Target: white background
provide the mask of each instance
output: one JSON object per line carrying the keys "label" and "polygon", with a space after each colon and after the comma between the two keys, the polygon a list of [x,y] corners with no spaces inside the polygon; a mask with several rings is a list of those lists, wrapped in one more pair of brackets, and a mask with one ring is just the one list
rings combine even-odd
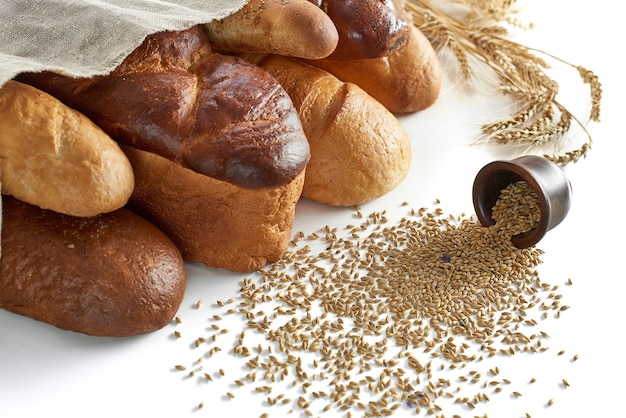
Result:
{"label": "white background", "polygon": [[[523,397],[491,396],[491,401],[472,411],[443,403],[443,415],[506,417],[569,417],[626,416],[623,410],[624,366],[622,339],[624,328],[623,302],[626,276],[621,265],[624,255],[623,190],[626,155],[623,107],[623,69],[619,61],[623,47],[622,15],[606,0],[587,3],[537,0],[518,3],[526,6],[524,20],[536,23],[534,30],[517,35],[516,41],[551,53],[571,63],[594,70],[603,84],[602,123],[589,127],[595,141],[588,158],[565,168],[575,191],[572,207],[565,221],[546,236],[537,246],[546,252],[540,270],[542,280],[560,286],[562,304],[572,306],[557,321],[547,321],[541,328],[550,334],[549,350],[543,355],[502,358],[495,363],[512,383],[510,390],[522,392]],[[184,323],[145,336],[123,339],[95,338],[61,330],[0,310],[0,417],[63,416],[67,417],[134,416],[223,416],[258,417],[265,411],[271,416],[305,416],[297,409],[289,415],[290,407],[266,407],[265,396],[255,393],[250,387],[236,388],[232,381],[243,374],[241,361],[225,351],[205,363],[205,371],[226,370],[226,376],[204,385],[171,369],[177,364],[188,364],[198,356],[192,347],[193,340],[206,332],[210,317],[220,311],[214,302],[236,296],[244,275],[209,270],[200,265],[188,265],[189,286],[179,314]],[[514,155],[511,149],[474,144],[481,124],[507,114],[506,101],[485,91],[467,93],[447,79],[438,103],[427,111],[401,118],[414,143],[414,159],[409,178],[389,195],[362,207],[363,213],[397,207],[406,200],[414,207],[432,207],[438,198],[447,214],[473,213],[471,188],[474,176],[483,165],[495,159]],[[298,206],[294,231],[313,232],[326,225],[341,227],[353,221],[351,210],[322,207],[303,200]],[[589,96],[571,68],[558,65],[555,72],[567,107],[586,109]],[[231,327],[230,339],[236,339],[242,326],[234,322],[220,325]],[[401,416],[413,416],[411,409],[402,407],[396,413]],[[172,339],[173,330],[179,330],[185,338]],[[575,131],[574,146],[585,138]],[[567,389],[558,384],[563,377],[571,384]],[[538,379],[536,386],[526,384],[530,376]],[[230,390],[236,397],[230,401],[225,395]],[[199,310],[193,307],[197,300],[203,301]],[[272,394],[290,391],[283,386]],[[545,407],[549,398],[554,398],[554,405]],[[567,279],[572,279],[573,286],[564,286]],[[201,401],[205,407],[199,411],[195,408]],[[486,362],[480,368],[494,367]],[[288,395],[296,400],[298,393]],[[570,361],[576,353],[578,361]]]}

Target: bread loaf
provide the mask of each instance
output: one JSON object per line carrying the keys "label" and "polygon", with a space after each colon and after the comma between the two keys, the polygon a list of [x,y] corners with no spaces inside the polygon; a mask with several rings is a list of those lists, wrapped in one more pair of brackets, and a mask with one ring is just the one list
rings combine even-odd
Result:
{"label": "bread loaf", "polygon": [[69,216],[38,208],[4,195],[3,204],[2,256],[0,260],[0,308],[41,321],[62,329],[97,336],[121,337],[142,334],[157,330],[169,323],[177,311],[183,298],[186,280],[185,266],[177,248],[165,235],[145,220],[125,209],[87,218]]}
{"label": "bread loaf", "polygon": [[294,58],[272,55],[246,57],[275,77],[291,97],[297,109],[310,145],[311,159],[306,169],[303,196],[320,203],[337,206],[358,205],[381,196],[392,190],[406,177],[411,162],[411,145],[407,134],[396,117],[377,101],[355,84],[342,82],[328,72],[304,63]]}
{"label": "bread loaf", "polygon": [[[302,187],[301,177],[310,157],[309,145],[290,97],[275,79],[262,69],[236,57],[219,54],[212,51],[202,25],[186,31],[160,33],[149,37],[110,75],[84,79],[73,79],[54,74],[25,74],[21,78],[47,91],[86,114],[115,139],[126,146],[162,157],[188,170],[166,169],[164,163],[156,172],[152,171],[157,163],[141,163],[137,153],[129,152],[134,161],[136,192],[131,199],[144,215],[159,225],[182,250],[187,260],[236,271],[256,269],[266,262],[277,260],[285,250],[297,199]],[[246,226],[257,221],[263,223],[263,228],[240,228],[224,229],[224,225],[232,225],[247,217]],[[182,175],[177,180],[163,177],[164,171],[173,176]],[[202,176],[190,175],[190,171]]]}
{"label": "bread loaf", "polygon": [[336,48],[327,58],[333,60],[371,59],[383,57],[394,51],[404,48],[408,40],[410,23],[399,14],[392,0],[310,0],[321,8],[331,19],[338,31],[338,43]]}
{"label": "bread loaf", "polygon": [[256,270],[268,263],[279,260],[287,249],[294,220],[295,206],[301,195],[304,178],[304,171],[297,177],[285,185],[262,189],[244,188],[194,172],[156,154],[143,151],[130,147],[124,147],[136,171],[137,184],[128,207],[152,222],[168,235],[177,245],[188,262],[200,262],[214,268],[226,268],[232,271],[245,272]]}
{"label": "bread loaf", "polygon": [[372,59],[344,60],[316,60],[307,62],[331,73],[343,81],[350,82],[357,84],[392,112],[397,114],[414,112],[423,110],[433,105],[438,99],[442,83],[442,72],[437,55],[430,42],[417,27],[411,26],[407,44],[404,48],[391,51],[388,56]]}
{"label": "bread loaf", "polygon": [[37,206],[73,216],[91,216],[119,209],[127,203],[134,186],[134,178],[131,165],[117,143],[86,117],[48,94],[27,85],[14,81],[9,81],[0,88],[0,157],[2,192]]}
{"label": "bread loaf", "polygon": [[210,40],[217,49],[240,53],[245,52],[268,53],[312,59],[320,59],[326,57],[334,51],[338,42],[338,32],[330,18],[321,10],[307,0],[250,0],[241,10],[223,19],[207,23],[208,35]]}

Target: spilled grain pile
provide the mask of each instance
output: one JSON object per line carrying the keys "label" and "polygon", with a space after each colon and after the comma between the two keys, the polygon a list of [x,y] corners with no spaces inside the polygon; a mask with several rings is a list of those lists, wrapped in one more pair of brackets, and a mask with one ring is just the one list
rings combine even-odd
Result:
{"label": "spilled grain pile", "polygon": [[[483,228],[474,217],[446,215],[441,208],[412,210],[407,208],[407,215],[396,223],[389,222],[384,211],[364,215],[356,209],[356,222],[341,229],[325,227],[309,235],[297,234],[283,260],[243,280],[238,297],[215,303],[216,314],[211,316],[213,335],[195,339],[192,348],[204,348],[198,360],[175,368],[207,382],[226,375],[214,358],[221,350],[240,360],[242,367],[223,399],[234,399],[240,387],[257,392],[265,405],[275,406],[279,415],[297,411],[299,415],[318,416],[328,411],[342,412],[346,416],[387,416],[402,408],[426,415],[447,416],[446,405],[452,403],[470,412],[502,392],[513,398],[523,394],[507,387],[510,383],[496,366],[478,372],[481,361],[493,358],[503,361],[517,354],[538,355],[549,349],[545,344],[549,336],[540,328],[541,320],[558,317],[568,306],[562,305],[557,286],[542,282],[537,270],[543,252],[537,248],[517,249],[510,242],[510,235],[528,230],[538,221],[538,204],[525,183],[521,182],[507,188],[494,208],[495,226]],[[222,328],[220,321],[225,317],[234,318],[242,325],[237,330]],[[225,346],[219,343],[219,334],[230,333],[238,338]]]}

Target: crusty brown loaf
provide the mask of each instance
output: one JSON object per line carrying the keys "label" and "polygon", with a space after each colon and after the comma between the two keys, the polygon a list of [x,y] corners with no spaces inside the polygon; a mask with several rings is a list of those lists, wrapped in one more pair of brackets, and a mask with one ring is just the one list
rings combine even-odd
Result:
{"label": "crusty brown loaf", "polygon": [[39,207],[75,216],[92,216],[118,209],[126,204],[134,186],[133,172],[129,162],[117,143],[86,117],[47,94],[30,86],[14,81],[9,81],[0,88],[0,156],[2,193],[14,196]]}
{"label": "crusty brown loaf", "polygon": [[6,195],[3,202],[2,256],[0,260],[0,307],[63,329],[98,336],[121,337],[147,333],[161,328],[170,322],[182,302],[186,280],[185,266],[179,251],[165,235],[145,220],[125,209],[89,218],[67,216],[32,206]]}
{"label": "crusty brown loaf", "polygon": [[338,32],[330,18],[321,10],[306,0],[250,0],[241,10],[221,20],[207,23],[208,35],[210,40],[217,49],[234,52],[245,52],[268,53],[312,59],[320,59],[326,57],[334,51],[338,42]]}
{"label": "crusty brown loaf", "polygon": [[328,72],[304,63],[294,58],[273,55],[247,57],[274,76],[290,95],[298,111],[311,148],[311,159],[307,167],[303,192],[303,196],[320,203],[338,206],[358,205],[381,196],[395,188],[407,175],[411,159],[411,146],[407,133],[394,115],[355,84],[342,82]]}
{"label": "crusty brown loaf", "polygon": [[290,239],[294,218],[295,206],[301,196],[304,172],[286,185],[265,189],[247,189],[196,173],[155,154],[128,147],[124,147],[136,171],[137,185],[129,203],[129,207],[149,220],[167,234],[179,247],[187,261],[204,263],[210,267],[225,268],[233,271],[246,272],[261,268],[267,263],[279,260],[287,248]]}
{"label": "crusty brown loaf", "polygon": [[439,96],[442,83],[442,73],[437,55],[430,42],[417,27],[412,26],[406,47],[394,51],[385,57],[374,59],[335,61],[331,60],[306,61],[331,73],[343,81],[353,82],[361,87],[393,113],[408,113],[423,110],[434,104]]}

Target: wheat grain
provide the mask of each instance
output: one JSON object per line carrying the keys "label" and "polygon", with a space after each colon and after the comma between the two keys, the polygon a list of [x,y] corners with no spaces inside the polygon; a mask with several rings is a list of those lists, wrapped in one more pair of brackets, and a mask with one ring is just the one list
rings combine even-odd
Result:
{"label": "wheat grain", "polygon": [[[413,18],[413,22],[426,36],[442,57],[446,51],[456,60],[463,81],[473,83],[481,73],[486,82],[493,73],[497,78],[497,86],[504,95],[509,96],[517,107],[509,118],[484,125],[482,131],[485,139],[494,143],[519,145],[525,143],[537,148],[547,144],[555,145],[555,149],[564,143],[573,121],[587,134],[587,140],[576,149],[552,155],[545,153],[546,157],[558,164],[565,165],[585,157],[591,148],[592,138],[586,128],[588,122],[599,122],[602,96],[602,87],[597,75],[587,68],[574,65],[546,52],[532,49],[507,39],[508,32],[503,23],[513,24],[517,27],[523,26],[512,17],[512,11],[515,1],[457,1],[467,9],[465,14],[449,13],[437,7],[436,2],[425,0],[406,0],[405,8]],[[557,100],[560,85],[546,74],[549,67],[548,58],[563,63],[576,71],[582,82],[590,86],[591,109],[584,120],[575,116]],[[491,71],[479,71],[484,66]]]}
{"label": "wheat grain", "polygon": [[[255,391],[269,395],[275,382],[289,382],[297,394],[295,402],[283,397],[267,397],[267,404],[278,406],[291,404],[302,414],[312,413],[312,402],[327,402],[323,409],[358,413],[360,417],[389,415],[408,402],[416,409],[436,415],[443,409],[438,400],[455,399],[470,409],[490,400],[483,391],[469,398],[452,392],[452,380],[436,377],[443,369],[457,370],[459,387],[477,385],[499,394],[509,379],[487,380],[486,376],[500,376],[500,368],[496,366],[484,372],[477,369],[464,373],[468,364],[477,364],[483,359],[470,351],[476,347],[490,356],[511,356],[523,351],[542,352],[541,341],[549,337],[529,313],[556,308],[553,304],[561,299],[556,287],[543,283],[534,268],[541,263],[542,251],[536,248],[516,249],[508,237],[521,226],[509,221],[517,220],[527,229],[536,219],[531,208],[536,197],[529,198],[527,184],[513,184],[502,196],[495,211],[498,221],[494,227],[482,227],[474,217],[446,215],[441,208],[405,209],[409,215],[391,225],[384,211],[367,215],[357,212],[355,216],[362,224],[349,224],[342,230],[328,227],[320,228],[308,244],[295,243],[282,259],[244,280],[239,292],[238,309],[230,309],[223,303],[217,306],[240,318],[246,328],[234,337],[233,352],[243,357],[244,374],[235,380],[237,387],[258,381]],[[243,342],[255,335],[261,335],[269,345],[247,348]],[[309,372],[300,353],[314,354],[314,373]],[[220,350],[212,346],[207,359]],[[509,216],[520,211],[531,216]],[[313,244],[320,244],[321,252],[314,251]],[[211,330],[227,331],[212,325]],[[212,380],[208,374],[204,374],[204,381]],[[320,390],[320,384],[325,384],[328,390]],[[521,323],[529,334],[521,332]],[[417,355],[423,351],[428,357]]]}

